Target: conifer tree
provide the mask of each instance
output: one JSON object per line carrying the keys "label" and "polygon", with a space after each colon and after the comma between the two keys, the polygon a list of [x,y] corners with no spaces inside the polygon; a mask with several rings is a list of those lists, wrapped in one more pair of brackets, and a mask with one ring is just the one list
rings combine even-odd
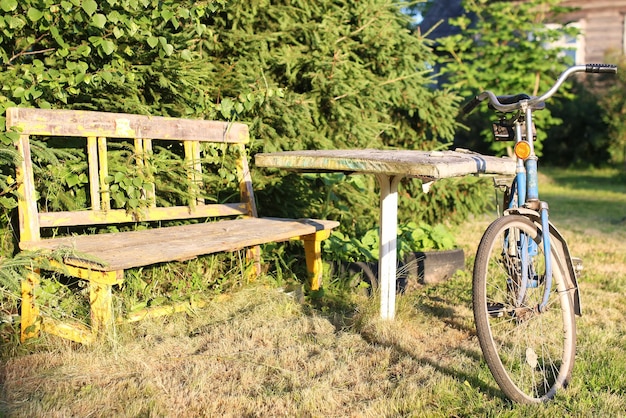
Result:
{"label": "conifer tree", "polygon": [[[412,32],[410,18],[392,0],[340,1],[276,0],[240,1],[109,0],[98,2],[91,0],[1,0],[0,5],[0,59],[2,63],[0,111],[12,105],[42,107],[90,109],[213,119],[222,118],[250,123],[255,140],[253,152],[313,148],[396,147],[410,149],[432,148],[453,139],[457,98],[448,92],[434,89],[431,68],[434,57],[427,40]],[[315,214],[328,195],[326,185],[283,174],[259,176],[257,186],[268,190],[259,194],[261,204],[274,204],[268,211],[285,211],[284,215]],[[336,217],[376,209],[377,203],[371,181],[369,198],[359,205],[350,186],[344,191],[351,210],[336,209]],[[11,138],[3,136],[4,147],[11,148]],[[287,204],[275,204],[282,193]],[[0,180],[10,179],[10,168]]]}

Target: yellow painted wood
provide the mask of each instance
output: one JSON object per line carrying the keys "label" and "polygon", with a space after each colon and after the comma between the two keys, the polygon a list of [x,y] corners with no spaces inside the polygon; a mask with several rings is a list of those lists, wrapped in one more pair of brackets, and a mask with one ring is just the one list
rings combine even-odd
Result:
{"label": "yellow painted wood", "polygon": [[197,141],[184,141],[185,160],[187,171],[187,175],[191,185],[190,188],[189,193],[191,197],[189,203],[192,208],[194,208],[199,204],[205,203],[202,199],[197,196],[197,192],[202,184],[202,171],[199,145]]}
{"label": "yellow painted wood", "polygon": [[36,303],[35,295],[36,289],[39,284],[39,271],[35,270],[31,270],[21,282],[21,341],[23,342],[30,338],[35,337],[39,335],[40,327],[39,309]]}
{"label": "yellow painted wood", "polygon": [[252,264],[251,270],[249,271],[249,275],[248,279],[251,280],[256,279],[261,272],[261,253],[260,248],[257,244],[257,246],[248,247],[246,251],[246,261]]}
{"label": "yellow painted wood", "polygon": [[[156,208],[156,187],[153,176],[151,176],[151,181],[148,187],[145,189],[146,197],[150,203],[150,207]],[[152,155],[152,140],[148,139],[142,139],[143,151],[142,157],[145,164],[148,168],[150,165],[150,158]]]}
{"label": "yellow painted wood", "polygon": [[[185,143],[191,143],[191,153],[193,164],[193,181],[197,188],[197,190],[201,190],[203,186],[203,181],[202,176],[203,172],[202,168],[200,143],[197,141],[186,141]],[[203,198],[196,196],[196,205],[203,205],[205,202]]]}
{"label": "yellow painted wood", "polygon": [[300,237],[304,244],[307,269],[309,273],[309,281],[311,290],[319,290],[322,284],[323,270],[323,266],[321,254],[321,244],[322,240],[327,239],[330,235],[330,230],[322,230],[316,232],[313,234]]}
{"label": "yellow painted wood", "polygon": [[250,171],[246,155],[245,147],[240,143],[235,151],[239,153],[239,158],[237,158],[236,167],[241,196],[243,201],[247,203],[249,216],[258,217]]}
{"label": "yellow painted wood", "polygon": [[111,285],[94,282],[89,282],[90,300],[91,329],[94,334],[99,335],[105,334],[109,332],[113,323],[112,298],[112,292]]}
{"label": "yellow painted wood", "polygon": [[103,264],[95,256],[93,262],[79,256],[76,256],[69,261],[67,260],[63,263],[53,260],[49,260],[48,264],[57,271],[67,275],[92,282],[99,283],[103,285],[117,285],[122,284],[124,277],[123,270],[103,270]]}
{"label": "yellow painted wood", "polygon": [[108,210],[111,208],[110,203],[110,199],[109,186],[105,178],[108,176],[108,162],[107,141],[106,137],[97,137],[98,159],[98,166],[99,186],[101,193],[101,205],[104,210]]}
{"label": "yellow painted wood", "polygon": [[98,146],[96,137],[92,136],[87,138],[88,173],[90,192],[91,209],[98,212],[102,207],[101,203],[99,175],[98,152]]}
{"label": "yellow painted wood", "polygon": [[82,324],[75,322],[61,322],[47,317],[42,319],[41,330],[47,333],[76,342],[87,345],[93,343],[96,338],[96,334],[88,327]]}
{"label": "yellow painted wood", "polygon": [[[135,138],[133,142],[134,142],[134,157],[136,165],[140,168],[140,172],[145,175],[147,163],[146,156],[143,149],[143,139],[139,138]],[[145,187],[142,186],[141,191],[143,199],[147,199],[147,195]]]}
{"label": "yellow painted wood", "polygon": [[135,322],[150,318],[154,318],[186,311],[193,312],[193,310],[207,306],[208,302],[204,300],[191,299],[193,300],[178,303],[166,306],[162,306],[146,308],[129,314],[122,318],[116,321],[116,323],[120,323]]}
{"label": "yellow painted wood", "polygon": [[17,145],[17,148],[21,158],[16,167],[16,180],[18,184],[18,209],[19,219],[20,239],[32,241],[40,239],[40,228],[37,213],[37,194],[35,189],[30,147],[29,138],[27,135],[20,135]]}

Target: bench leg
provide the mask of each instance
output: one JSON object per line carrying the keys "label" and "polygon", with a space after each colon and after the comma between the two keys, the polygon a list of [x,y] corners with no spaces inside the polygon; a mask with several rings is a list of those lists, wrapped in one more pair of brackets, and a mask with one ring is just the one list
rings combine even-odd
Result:
{"label": "bench leg", "polygon": [[36,303],[35,292],[39,284],[39,270],[33,269],[28,272],[26,276],[21,282],[21,335],[20,337],[22,342],[39,335],[40,327],[39,309]]}
{"label": "bench leg", "polygon": [[321,255],[321,242],[330,236],[330,230],[322,230],[310,235],[308,235],[301,237],[304,243],[307,268],[309,274],[310,290],[319,290],[322,282],[323,266]]}
{"label": "bench leg", "polygon": [[113,322],[112,301],[112,286],[109,284],[105,284],[92,281],[89,283],[90,295],[90,304],[91,328],[94,335],[101,335],[109,330]]}
{"label": "bench leg", "polygon": [[246,259],[248,263],[252,262],[253,263],[248,280],[256,279],[260,275],[261,271],[261,256],[260,258],[261,253],[260,246],[255,246],[253,247],[248,247],[246,250]]}

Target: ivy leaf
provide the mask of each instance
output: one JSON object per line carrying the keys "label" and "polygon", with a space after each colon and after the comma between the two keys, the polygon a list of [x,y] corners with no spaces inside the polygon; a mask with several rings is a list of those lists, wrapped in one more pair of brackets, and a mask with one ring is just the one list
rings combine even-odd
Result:
{"label": "ivy leaf", "polygon": [[61,1],[60,6],[61,4],[61,8],[66,12],[69,12],[72,8],[73,7],[71,2],[65,1]]}
{"label": "ivy leaf", "polygon": [[106,71],[104,71],[99,74],[102,79],[107,83],[111,83],[113,76],[110,72]]}
{"label": "ivy leaf", "polygon": [[125,173],[121,172],[116,172],[114,176],[114,181],[117,183],[121,183],[125,178]]}
{"label": "ivy leaf", "polygon": [[192,57],[191,52],[187,49],[186,49],[181,52],[181,58],[186,61],[192,61]]}
{"label": "ivy leaf", "polygon": [[28,11],[27,14],[28,18],[33,22],[35,22],[42,18],[43,16],[43,12],[35,8],[31,7]]}
{"label": "ivy leaf", "polygon": [[91,16],[96,12],[97,8],[97,2],[94,0],[84,0],[82,4],[82,9],[90,16]]}
{"label": "ivy leaf", "polygon": [[231,116],[231,114],[234,104],[233,100],[229,98],[224,98],[221,102],[220,107],[220,111],[223,117],[229,119]]}
{"label": "ivy leaf", "polygon": [[17,0],[0,0],[0,7],[3,11],[7,12],[14,11],[17,7],[18,3]]}
{"label": "ivy leaf", "polygon": [[148,45],[152,48],[156,47],[158,44],[159,40],[157,37],[151,36],[147,38],[147,41]]}
{"label": "ivy leaf", "polygon": [[91,25],[100,28],[104,28],[104,25],[105,27],[107,21],[106,16],[102,15],[104,14],[96,13],[92,18]]}
{"label": "ivy leaf", "polygon": [[57,28],[53,26],[53,27],[50,28],[50,33],[55,41],[62,47],[65,48],[69,47],[68,46],[66,42],[65,42],[63,38],[60,34]]}
{"label": "ivy leaf", "polygon": [[66,180],[67,184],[69,187],[73,187],[80,183],[80,180],[78,175],[77,174],[73,174],[69,176],[68,176]]}
{"label": "ivy leaf", "polygon": [[103,51],[106,55],[110,55],[115,51],[116,47],[115,43],[112,41],[104,39],[101,45]]}
{"label": "ivy leaf", "polygon": [[166,54],[168,56],[172,55],[174,49],[173,45],[172,45],[168,43],[166,38],[164,37],[159,37],[159,41],[161,45],[163,50]]}
{"label": "ivy leaf", "polygon": [[87,45],[80,45],[76,50],[76,52],[84,57],[88,57],[89,56],[91,52],[91,48]]}
{"label": "ivy leaf", "polygon": [[4,197],[0,197],[0,207],[2,207],[5,209],[9,209],[9,210],[14,208],[17,207],[17,202],[15,199],[11,199],[3,196]]}
{"label": "ivy leaf", "polygon": [[169,44],[167,44],[163,46],[163,50],[164,50],[167,56],[171,56],[173,54],[174,50],[174,49],[173,45]]}

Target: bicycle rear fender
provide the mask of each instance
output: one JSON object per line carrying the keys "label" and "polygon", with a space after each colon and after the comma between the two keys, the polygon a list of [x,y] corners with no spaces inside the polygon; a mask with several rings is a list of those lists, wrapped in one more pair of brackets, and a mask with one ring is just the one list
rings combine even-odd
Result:
{"label": "bicycle rear fender", "polygon": [[[566,267],[563,269],[566,273],[564,278],[569,289],[575,290],[571,295],[575,314],[581,317],[582,313],[579,291],[575,269],[569,249],[565,239],[553,224],[549,222],[550,233],[552,236],[551,243],[555,249],[557,254],[557,262],[562,266]],[[531,209],[523,208],[510,208],[504,212],[505,215],[510,214],[517,214],[528,218],[539,227],[541,227],[541,218],[539,213]]]}

